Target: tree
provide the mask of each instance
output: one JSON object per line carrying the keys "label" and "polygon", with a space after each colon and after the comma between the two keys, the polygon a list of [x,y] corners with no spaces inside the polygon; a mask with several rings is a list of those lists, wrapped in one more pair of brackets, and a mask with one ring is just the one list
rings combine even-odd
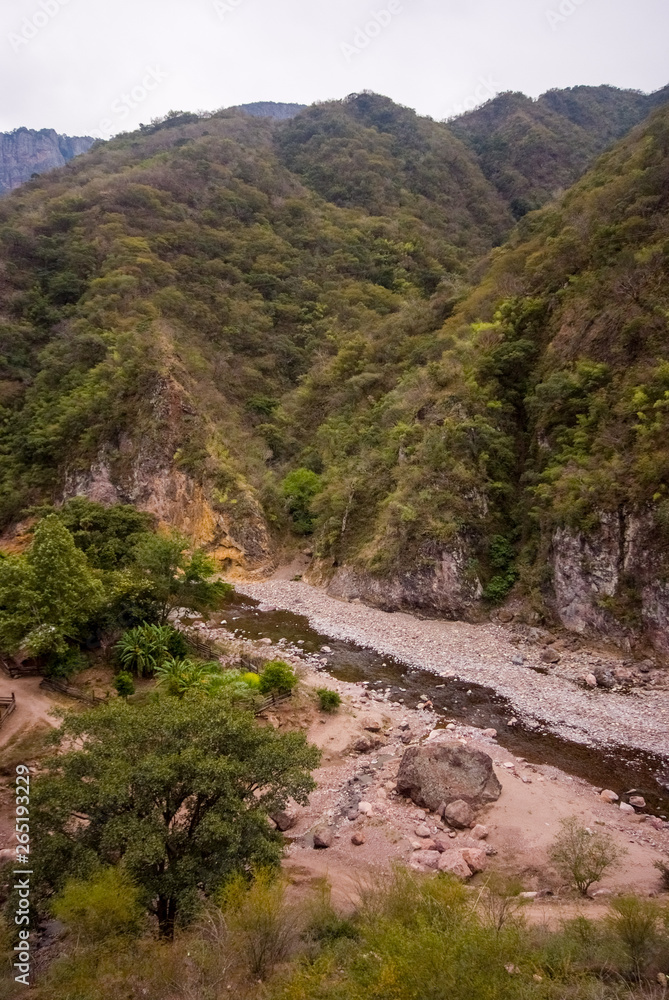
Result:
{"label": "tree", "polygon": [[104,594],[102,582],[89,566],[85,555],[76,548],[72,537],[56,515],[48,515],[36,528],[32,545],[25,556],[11,557],[0,562],[0,647],[11,653],[24,649],[35,655],[65,656],[69,643],[80,641],[87,625],[103,604]]}
{"label": "tree", "polygon": [[281,835],[271,829],[266,817],[282,809],[290,797],[304,804],[315,785],[309,772],[318,765],[320,754],[300,732],[282,734],[259,726],[251,714],[232,709],[225,701],[194,699],[158,699],[143,708],[118,701],[78,715],[69,714],[53,738],[63,751],[45,764],[45,772],[34,782],[32,806],[36,849],[33,859],[36,886],[43,895],[60,889],[69,875],[88,876],[102,865],[122,864],[129,877],[144,893],[158,919],[161,936],[172,937],[177,916],[187,917],[202,894],[214,894],[231,875],[252,866],[278,866],[283,846]]}
{"label": "tree", "polygon": [[115,648],[119,660],[126,669],[140,677],[153,674],[171,655],[170,647],[173,630],[170,625],[162,626],[145,623],[126,632],[120,639]]}
{"label": "tree", "polygon": [[50,506],[36,508],[31,512],[43,517],[54,513],[72,535],[76,546],[86,554],[90,566],[105,570],[119,570],[134,563],[134,548],[141,535],[152,531],[156,520],[153,515],[139,511],[131,505],[115,504],[108,506],[94,502],[83,496],[79,496],[65,502],[62,506],[57,508]]}
{"label": "tree", "polygon": [[295,530],[301,534],[308,534],[313,531],[315,519],[312,509],[312,502],[322,488],[321,479],[315,472],[305,468],[301,468],[290,473],[286,476],[281,485],[283,497],[294,522]]}
{"label": "tree", "polygon": [[132,675],[126,671],[122,671],[114,678],[114,686],[119,696],[126,699],[135,693],[135,687]]}
{"label": "tree", "polygon": [[282,694],[286,694],[291,692],[298,682],[297,676],[289,665],[283,661],[268,661],[260,677],[260,693],[265,694],[275,693]]}
{"label": "tree", "polygon": [[201,548],[189,554],[190,543],[186,537],[173,531],[165,534],[147,534],[138,541],[134,551],[136,563],[140,570],[151,583],[160,606],[161,621],[166,621],[172,608],[181,607],[207,612],[216,607],[233,591],[229,584],[211,580],[217,570],[215,564]]}
{"label": "tree", "polygon": [[621,859],[627,854],[626,850],[618,847],[610,836],[602,833],[592,833],[573,816],[561,820],[561,830],[549,851],[549,857],[561,876],[577,889],[582,895],[586,895],[589,888],[592,884],[599,881],[606,872],[619,866]]}

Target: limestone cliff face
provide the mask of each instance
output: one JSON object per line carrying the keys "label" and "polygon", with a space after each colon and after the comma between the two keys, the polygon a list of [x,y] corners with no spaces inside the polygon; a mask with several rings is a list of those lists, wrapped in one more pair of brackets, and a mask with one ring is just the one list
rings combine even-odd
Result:
{"label": "limestone cliff face", "polygon": [[665,548],[658,539],[657,528],[650,513],[634,514],[623,512],[617,515],[602,515],[599,530],[588,536],[562,529],[556,532],[553,541],[553,559],[555,610],[565,627],[582,634],[609,636],[627,646],[646,640],[661,654],[669,656],[669,562]]}
{"label": "limestone cliff face", "polygon": [[8,192],[30,179],[33,173],[40,174],[63,166],[76,156],[86,152],[95,140],[90,137],[71,137],[59,135],[52,129],[32,130],[25,128],[20,128],[10,133],[0,133],[0,194]]}
{"label": "limestone cliff face", "polygon": [[272,563],[272,547],[263,511],[251,488],[241,482],[238,487],[238,503],[224,507],[214,500],[211,484],[204,479],[199,482],[175,464],[184,410],[182,386],[166,377],[158,384],[151,402],[160,431],[154,434],[129,434],[123,437],[117,447],[105,446],[89,469],[71,469],[66,473],[63,500],[79,495],[104,504],[128,503],[156,515],[162,524],[175,528],[190,538],[195,545],[206,548],[223,569],[269,567]]}
{"label": "limestone cliff face", "polygon": [[[442,548],[421,560],[419,565],[409,565],[396,573],[381,577],[351,566],[337,567],[327,586],[328,592],[333,596],[350,600],[360,599],[367,603],[389,610],[418,608],[434,612],[449,618],[471,618],[479,612],[482,589],[479,579],[470,577],[466,570],[468,558],[465,544],[448,550]],[[311,575],[314,582],[323,582],[323,568],[317,568]]]}

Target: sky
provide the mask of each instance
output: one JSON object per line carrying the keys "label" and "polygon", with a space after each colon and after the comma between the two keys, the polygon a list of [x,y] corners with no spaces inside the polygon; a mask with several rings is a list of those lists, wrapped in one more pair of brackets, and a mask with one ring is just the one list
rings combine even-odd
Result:
{"label": "sky", "polygon": [[0,132],[20,127],[55,128],[59,133],[108,137],[174,110],[201,111],[257,101],[312,103],[367,89],[381,93],[440,121],[481,103],[502,91],[518,90],[535,97],[551,88],[604,83],[651,92],[669,83],[669,2],[663,0],[330,0],[3,0],[0,16]]}

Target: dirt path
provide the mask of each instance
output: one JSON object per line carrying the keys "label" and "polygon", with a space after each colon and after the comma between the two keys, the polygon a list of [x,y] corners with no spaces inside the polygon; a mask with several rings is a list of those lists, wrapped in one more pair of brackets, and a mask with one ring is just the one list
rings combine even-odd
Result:
{"label": "dirt path", "polygon": [[12,679],[0,672],[0,697],[9,697],[14,692],[18,703],[16,709],[0,729],[0,748],[5,747],[16,740],[17,736],[45,724],[54,727],[58,724],[58,720],[51,714],[56,706],[67,703],[40,689],[41,677],[33,677]]}
{"label": "dirt path", "polygon": [[[542,660],[540,647],[524,649],[521,657],[508,627],[494,623],[482,624],[418,619],[406,613],[390,613],[355,602],[342,602],[305,583],[274,579],[262,582],[235,581],[236,589],[265,603],[306,616],[313,628],[333,637],[352,641],[398,659],[412,666],[487,686],[509,700],[521,717],[542,723],[561,737],[585,744],[623,745],[669,756],[669,694],[659,690],[636,690],[626,695],[600,689],[585,690],[575,681],[592,669],[593,656],[589,653],[563,651],[559,668],[549,668]],[[536,672],[536,667],[549,672],[544,674]]]}

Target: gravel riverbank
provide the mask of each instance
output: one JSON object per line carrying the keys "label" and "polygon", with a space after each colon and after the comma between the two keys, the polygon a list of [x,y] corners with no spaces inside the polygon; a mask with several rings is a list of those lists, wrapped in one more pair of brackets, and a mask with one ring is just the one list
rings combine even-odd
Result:
{"label": "gravel riverbank", "polygon": [[272,580],[261,582],[235,582],[236,590],[271,606],[307,616],[312,627],[335,638],[347,640],[397,658],[411,666],[491,687],[513,705],[516,713],[525,722],[539,722],[559,736],[584,744],[623,745],[669,757],[669,695],[666,690],[641,689],[625,694],[599,688],[587,691],[576,681],[592,669],[593,655],[586,651],[566,652],[559,666],[546,667],[539,648],[524,649],[521,657],[511,629],[498,623],[480,624],[419,619],[402,612],[390,613],[355,602],[342,602],[303,582]]}

